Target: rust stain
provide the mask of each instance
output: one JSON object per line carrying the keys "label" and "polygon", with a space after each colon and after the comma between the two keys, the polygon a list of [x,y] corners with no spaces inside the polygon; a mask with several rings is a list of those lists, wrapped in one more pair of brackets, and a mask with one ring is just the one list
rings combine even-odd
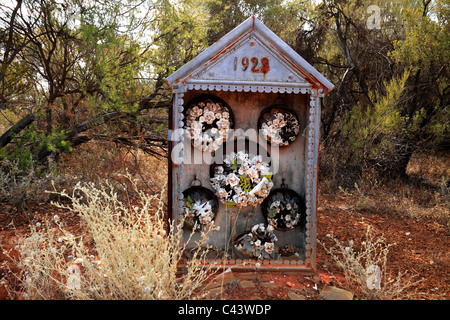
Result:
{"label": "rust stain", "polygon": [[290,260],[290,264],[285,260],[266,260],[262,261],[250,259],[220,259],[219,261],[215,260],[207,260],[198,265],[198,267],[203,268],[207,268],[212,267],[213,269],[220,268],[228,267],[235,271],[245,271],[249,270],[258,271],[284,272],[289,271],[295,272],[299,274],[309,275],[314,274],[314,267],[309,262],[305,261],[300,261]]}
{"label": "rust stain", "polygon": [[[230,50],[238,43],[250,33],[253,31],[248,31],[243,34],[234,41],[227,46],[207,61],[204,65],[205,66],[206,66],[212,62],[213,62],[219,59],[219,58]],[[192,78],[193,74],[198,70],[196,70],[188,76],[186,77],[182,80],[182,84],[185,84],[188,79]]]}
{"label": "rust stain", "polygon": [[[323,89],[327,91],[327,87],[326,89],[323,85],[322,86],[319,80],[310,74],[306,72],[301,68],[295,64],[284,54],[275,47],[271,42],[267,41],[265,41],[269,46],[283,58],[296,70],[309,82],[311,83],[313,88],[316,89]],[[265,38],[260,34],[258,33],[261,37],[261,38]]]}
{"label": "rust stain", "polygon": [[216,60],[221,56],[227,52],[237,44],[242,39],[247,36],[248,33],[250,33],[250,32],[246,32],[233,42],[231,43],[226,47],[219,52],[213,57],[207,62],[211,62]]}
{"label": "rust stain", "polygon": [[260,68],[256,68],[258,64],[258,58],[254,57],[252,57],[251,60],[252,64],[251,71],[254,73],[258,73],[260,72]]}
{"label": "rust stain", "polygon": [[[270,68],[269,59],[266,57],[262,57],[260,61],[257,57],[252,57],[250,60],[251,64],[252,62],[251,72],[256,73],[263,73],[265,79],[265,75],[269,72]],[[244,66],[243,70],[244,72],[247,68],[249,63],[248,62],[248,58],[244,56],[242,59],[242,65]]]}
{"label": "rust stain", "polygon": [[[276,52],[296,70],[311,84],[312,88],[317,90],[322,89],[324,90],[324,94],[327,94],[330,90],[322,84],[319,80],[309,73],[304,70],[300,67],[292,62],[288,57],[279,50],[269,41],[264,41]],[[229,51],[238,43],[250,33],[253,32],[257,32],[254,27],[255,22],[255,18],[253,15],[253,22],[252,29],[244,33],[239,37],[231,43],[229,44],[219,52],[208,60],[203,66],[204,67],[217,60]],[[261,67],[256,69],[256,61],[252,61],[254,66],[250,70],[255,73],[263,73],[265,79],[267,74],[270,70],[269,60],[266,56],[261,59]],[[184,85],[189,80],[198,69],[197,69],[180,81]],[[174,83],[178,83],[181,79],[177,79]],[[250,42],[250,45],[253,46],[255,42]],[[258,32],[258,33],[264,40],[264,37]],[[220,43],[220,40],[216,41]]]}
{"label": "rust stain", "polygon": [[164,81],[169,87],[172,93],[174,93],[174,91],[171,85],[167,79],[164,79]]}
{"label": "rust stain", "polygon": [[265,76],[270,70],[270,66],[268,57],[265,57],[261,58],[261,66],[260,70],[263,74],[265,80]]}

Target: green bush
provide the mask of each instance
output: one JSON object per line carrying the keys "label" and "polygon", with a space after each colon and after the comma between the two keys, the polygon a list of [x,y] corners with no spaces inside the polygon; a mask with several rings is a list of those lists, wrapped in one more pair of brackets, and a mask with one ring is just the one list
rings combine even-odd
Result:
{"label": "green bush", "polygon": [[385,84],[385,94],[381,95],[375,92],[370,93],[371,101],[375,101],[374,106],[368,106],[358,103],[352,108],[347,120],[342,127],[342,133],[347,139],[347,145],[352,154],[352,164],[359,164],[363,169],[372,168],[379,172],[397,174],[400,169],[398,165],[408,161],[413,149],[413,137],[421,130],[420,125],[425,116],[425,110],[421,109],[410,116],[404,113],[401,101],[402,93],[410,72],[406,72],[399,78],[394,78],[389,82]]}

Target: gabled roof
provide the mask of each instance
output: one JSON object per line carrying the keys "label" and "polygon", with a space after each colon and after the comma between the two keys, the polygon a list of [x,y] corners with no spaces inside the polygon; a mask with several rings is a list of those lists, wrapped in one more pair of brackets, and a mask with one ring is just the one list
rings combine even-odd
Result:
{"label": "gabled roof", "polygon": [[325,94],[333,89],[334,85],[330,82],[312,66],[260,21],[253,16],[246,20],[196,57],[172,74],[166,80],[172,90],[186,86],[190,89],[228,90],[233,91],[286,92],[304,93],[309,89],[315,89]]}

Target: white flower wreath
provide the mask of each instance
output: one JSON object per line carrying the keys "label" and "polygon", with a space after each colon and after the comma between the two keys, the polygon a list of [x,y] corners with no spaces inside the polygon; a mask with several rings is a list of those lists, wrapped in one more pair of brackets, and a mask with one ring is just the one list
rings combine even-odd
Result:
{"label": "white flower wreath", "polygon": [[296,138],[300,130],[300,126],[298,121],[294,114],[288,112],[284,112],[276,111],[269,114],[269,115],[261,125],[262,133],[266,140],[275,145],[286,146],[293,142]]}
{"label": "white flower wreath", "polygon": [[269,164],[262,161],[262,155],[255,156],[243,151],[226,155],[224,161],[224,165],[215,167],[214,176],[210,179],[213,187],[220,201],[229,206],[236,206],[240,208],[250,205],[255,206],[263,201],[268,195],[273,186],[272,177]]}
{"label": "white flower wreath", "polygon": [[299,198],[278,192],[269,200],[267,211],[267,215],[268,223],[276,228],[281,229],[292,229],[296,227],[299,222],[301,217],[300,213]]}
{"label": "white flower wreath", "polygon": [[214,214],[213,209],[211,202],[213,200],[206,201],[202,199],[193,200],[189,195],[184,202],[182,210],[184,214],[185,219],[185,223],[191,226],[197,231],[203,230],[211,225],[214,218]]}
{"label": "white flower wreath", "polygon": [[194,147],[202,151],[213,152],[218,149],[227,138],[229,130],[231,129],[232,123],[230,116],[230,112],[228,108],[224,106],[219,102],[214,103],[212,100],[208,99],[208,100],[200,102],[192,106],[187,110],[185,127],[186,133],[191,140]]}
{"label": "white flower wreath", "polygon": [[264,223],[260,223],[253,226],[250,232],[246,233],[241,236],[237,237],[234,244],[236,250],[242,254],[249,257],[261,259],[272,258],[278,258],[279,255],[276,248],[275,243],[278,239],[274,233],[273,234],[274,228],[270,225],[265,228]]}

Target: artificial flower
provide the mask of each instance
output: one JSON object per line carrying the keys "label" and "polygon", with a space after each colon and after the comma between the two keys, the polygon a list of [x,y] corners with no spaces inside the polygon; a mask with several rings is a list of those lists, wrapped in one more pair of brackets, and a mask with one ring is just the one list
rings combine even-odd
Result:
{"label": "artificial flower", "polygon": [[244,151],[240,151],[226,155],[224,161],[224,165],[216,166],[214,175],[210,180],[220,201],[231,206],[237,206],[240,208],[250,205],[255,206],[263,201],[273,187],[272,176],[269,170],[269,164],[262,161],[262,157],[258,155],[257,156],[251,155]]}
{"label": "artificial flower", "polygon": [[300,204],[300,198],[296,196],[290,196],[289,194],[280,192],[276,192],[268,201],[267,215],[268,223],[274,227],[278,229],[292,229],[296,227],[300,221],[302,208]]}
{"label": "artificial flower", "polygon": [[237,237],[234,244],[235,250],[237,250],[244,255],[252,258],[265,259],[269,258],[273,259],[277,259],[279,256],[275,243],[278,240],[276,236],[273,232],[273,228],[266,228],[262,222],[253,226],[250,232],[247,232],[242,235]]}
{"label": "artificial flower", "polygon": [[200,102],[186,110],[185,127],[187,137],[191,140],[194,147],[202,151],[213,152],[215,151],[226,141],[229,131],[232,127],[232,122],[229,116],[229,109],[218,102],[215,103],[210,100]]}
{"label": "artificial flower", "polygon": [[183,204],[182,211],[184,215],[185,225],[192,227],[196,231],[203,230],[211,225],[213,220],[215,216],[214,209],[215,205],[214,200],[209,200],[201,196],[197,193],[192,196],[188,195]]}
{"label": "artificial flower", "polygon": [[292,113],[288,111],[282,111],[274,109],[264,115],[264,120],[261,125],[261,130],[263,135],[270,143],[275,145],[286,146],[293,142],[300,131],[300,127],[299,122],[296,116]]}

